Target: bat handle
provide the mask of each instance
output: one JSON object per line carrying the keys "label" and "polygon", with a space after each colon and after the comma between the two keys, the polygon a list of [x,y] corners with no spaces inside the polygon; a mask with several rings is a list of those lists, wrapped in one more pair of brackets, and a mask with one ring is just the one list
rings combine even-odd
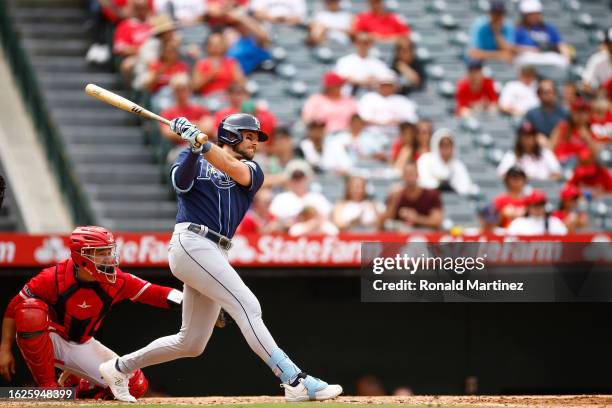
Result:
{"label": "bat handle", "polygon": [[196,138],[197,142],[201,144],[202,144],[206,143],[209,139],[208,135],[204,134],[205,133],[200,133]]}

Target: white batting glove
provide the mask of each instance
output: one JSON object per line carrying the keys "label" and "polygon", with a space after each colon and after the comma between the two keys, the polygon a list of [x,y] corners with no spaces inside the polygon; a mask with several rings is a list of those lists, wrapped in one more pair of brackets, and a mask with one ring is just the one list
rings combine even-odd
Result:
{"label": "white batting glove", "polygon": [[197,154],[202,153],[203,145],[197,141],[197,136],[201,133],[199,129],[185,118],[184,117],[180,117],[172,120],[170,126],[172,131],[176,133],[181,136],[181,139],[189,143],[192,152]]}
{"label": "white batting glove", "polygon": [[173,132],[179,135],[181,135],[184,128],[188,127],[189,125],[193,125],[184,117],[177,117],[172,120],[170,124],[170,127]]}

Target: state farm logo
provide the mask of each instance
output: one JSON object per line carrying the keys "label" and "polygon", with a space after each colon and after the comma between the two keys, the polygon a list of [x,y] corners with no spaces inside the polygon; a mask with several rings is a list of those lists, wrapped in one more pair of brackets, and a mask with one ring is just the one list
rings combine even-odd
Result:
{"label": "state farm logo", "polygon": [[255,261],[256,254],[256,250],[250,245],[248,240],[243,236],[237,235],[232,238],[232,247],[229,251],[228,254],[229,261],[232,262],[250,263]]}
{"label": "state farm logo", "polygon": [[304,237],[293,239],[278,235],[261,235],[256,241],[251,242],[245,237],[235,235],[232,241],[234,245],[229,253],[229,261],[244,264],[312,264],[323,263],[358,264],[360,260],[361,242],[357,240],[343,240],[332,236],[328,236],[320,238]]}
{"label": "state farm logo", "polygon": [[116,240],[121,264],[167,264],[167,259],[168,241],[164,240],[158,240],[154,235],[141,235],[138,240],[130,240],[120,236]]}
{"label": "state farm logo", "polygon": [[62,238],[58,237],[50,237],[43,240],[42,246],[35,248],[34,257],[37,262],[43,264],[58,262],[67,258],[70,256],[70,252],[69,248],[65,246]]}

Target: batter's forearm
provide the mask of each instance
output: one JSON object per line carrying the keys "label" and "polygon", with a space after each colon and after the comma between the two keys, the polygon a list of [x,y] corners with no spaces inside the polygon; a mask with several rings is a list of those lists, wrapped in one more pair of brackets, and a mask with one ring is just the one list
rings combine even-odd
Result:
{"label": "batter's forearm", "polygon": [[4,317],[2,324],[2,336],[0,344],[0,350],[11,351],[15,340],[16,332],[16,326],[14,318]]}
{"label": "batter's forearm", "polygon": [[251,174],[248,166],[218,146],[212,145],[210,150],[204,154],[205,159],[212,164],[216,168],[222,171],[228,175],[238,183],[244,186],[250,185],[251,181]]}

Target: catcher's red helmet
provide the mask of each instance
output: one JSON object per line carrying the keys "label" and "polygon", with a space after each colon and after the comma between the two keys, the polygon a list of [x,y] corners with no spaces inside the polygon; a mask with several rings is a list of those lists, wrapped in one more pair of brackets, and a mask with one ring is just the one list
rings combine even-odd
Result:
{"label": "catcher's red helmet", "polygon": [[70,236],[70,244],[71,256],[75,264],[85,269],[91,273],[95,279],[101,282],[107,282],[114,283],[116,280],[116,274],[115,267],[119,265],[119,260],[116,248],[116,244],[114,236],[107,229],[97,226],[82,226],[75,229]]}

